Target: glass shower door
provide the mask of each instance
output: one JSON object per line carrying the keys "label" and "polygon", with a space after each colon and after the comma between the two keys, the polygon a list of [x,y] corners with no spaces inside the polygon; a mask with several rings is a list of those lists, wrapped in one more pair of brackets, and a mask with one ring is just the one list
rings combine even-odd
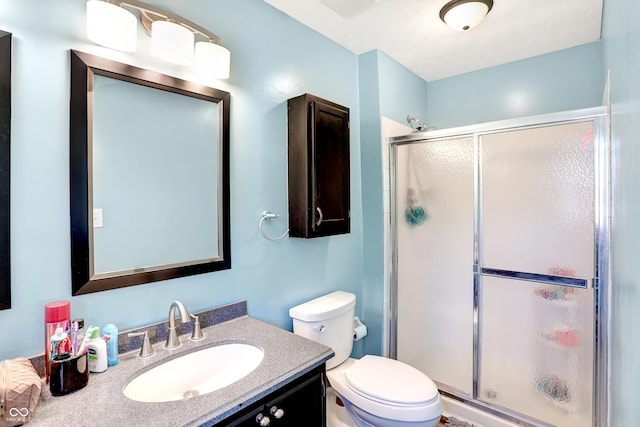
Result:
{"label": "glass shower door", "polygon": [[473,309],[474,209],[474,146],[472,136],[396,146],[396,186],[395,208],[397,247],[397,304],[398,308],[397,331],[397,358],[419,369],[436,382],[441,389],[453,390],[471,397],[473,390]]}
{"label": "glass shower door", "polygon": [[595,325],[594,321],[595,225],[594,139],[592,122],[588,121],[485,134],[479,137],[480,172],[479,263],[480,303],[478,398],[557,426],[579,427],[592,426],[593,377]]}

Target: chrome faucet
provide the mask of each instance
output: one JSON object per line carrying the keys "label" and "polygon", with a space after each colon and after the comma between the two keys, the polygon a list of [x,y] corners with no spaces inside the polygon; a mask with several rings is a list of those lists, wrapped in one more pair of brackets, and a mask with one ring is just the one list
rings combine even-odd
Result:
{"label": "chrome faucet", "polygon": [[143,341],[141,347],[140,354],[139,352],[140,357],[147,357],[151,356],[156,353],[150,342],[149,335],[149,330],[145,330],[147,331],[132,333],[128,333],[127,337],[143,336]]}
{"label": "chrome faucet", "polygon": [[180,346],[180,342],[176,331],[175,320],[175,312],[176,308],[178,309],[180,316],[181,323],[190,322],[190,316],[186,308],[182,302],[176,300],[172,302],[169,311],[169,328],[167,340],[164,348],[175,348]]}

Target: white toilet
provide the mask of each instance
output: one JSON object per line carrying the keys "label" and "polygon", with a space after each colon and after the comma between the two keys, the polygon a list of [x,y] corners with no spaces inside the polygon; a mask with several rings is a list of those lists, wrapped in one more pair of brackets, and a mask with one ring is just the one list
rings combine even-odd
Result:
{"label": "white toilet", "polygon": [[435,427],[440,420],[442,412],[442,403],[437,388],[431,379],[416,369],[404,363],[392,359],[369,355],[357,359],[349,358],[353,344],[353,325],[355,306],[355,294],[338,291],[291,308],[288,313],[293,320],[293,333],[323,344],[333,349],[336,355],[327,361],[327,375],[330,385],[335,393],[344,404],[351,419],[346,424],[343,420],[335,420],[332,425],[331,415],[332,411],[328,410],[328,426],[337,425],[353,425],[363,427]]}

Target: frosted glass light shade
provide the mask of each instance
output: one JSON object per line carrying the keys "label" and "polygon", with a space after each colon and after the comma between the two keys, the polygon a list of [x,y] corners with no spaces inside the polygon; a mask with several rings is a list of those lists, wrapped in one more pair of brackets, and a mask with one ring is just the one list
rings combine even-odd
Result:
{"label": "frosted glass light shade", "polygon": [[198,42],[195,46],[195,64],[199,71],[218,79],[228,79],[230,74],[230,51],[222,46],[208,42]]}
{"label": "frosted glass light shade", "polygon": [[95,0],[91,0],[86,3],[87,17],[86,21],[87,29],[87,37],[92,41],[106,47],[122,51],[135,51],[137,42],[137,21],[135,15],[123,8],[103,1]]}
{"label": "frosted glass light shade", "polygon": [[442,8],[440,15],[442,20],[451,28],[458,31],[465,31],[479,24],[487,14],[491,8],[492,2],[473,0],[462,1],[458,0],[449,3]]}
{"label": "frosted glass light shade", "polygon": [[188,65],[193,62],[194,52],[194,33],[190,30],[176,23],[165,21],[154,21],[152,24],[151,49],[152,55],[168,62],[184,65]]}

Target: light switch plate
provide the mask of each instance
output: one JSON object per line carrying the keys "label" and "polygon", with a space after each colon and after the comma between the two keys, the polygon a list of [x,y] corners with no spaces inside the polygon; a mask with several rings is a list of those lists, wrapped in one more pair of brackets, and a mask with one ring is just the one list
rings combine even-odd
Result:
{"label": "light switch plate", "polygon": [[100,208],[95,208],[97,209],[93,209],[93,228],[102,228],[103,226],[103,210]]}

